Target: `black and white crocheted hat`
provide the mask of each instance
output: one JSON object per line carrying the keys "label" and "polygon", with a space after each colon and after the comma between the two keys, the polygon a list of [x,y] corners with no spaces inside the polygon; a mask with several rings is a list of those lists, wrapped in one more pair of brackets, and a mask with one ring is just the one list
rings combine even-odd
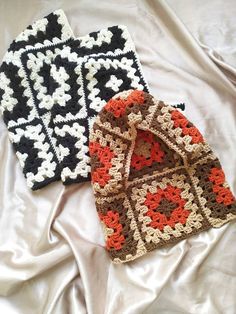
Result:
{"label": "black and white crocheted hat", "polygon": [[178,110],[142,91],[130,90],[118,94],[108,101],[98,115],[90,133],[91,174],[97,210],[103,227],[106,243],[106,247],[112,260],[116,263],[124,263],[135,259],[157,248],[178,242],[191,236],[211,228],[217,228],[232,220],[236,219],[236,200],[226,180],[224,172],[218,159],[198,129]]}
{"label": "black and white crocheted hat", "polygon": [[94,118],[109,99],[118,92],[132,88],[147,91],[148,87],[143,77],[133,42],[125,26],[115,26],[95,32],[79,38],[75,38],[63,10],[57,10],[46,17],[36,22],[21,33],[11,45],[3,60],[0,70],[0,109],[9,132],[9,136],[14,146],[29,187],[35,190],[40,188],[53,181],[61,179],[65,184],[90,180],[90,160],[88,152],[88,134]]}

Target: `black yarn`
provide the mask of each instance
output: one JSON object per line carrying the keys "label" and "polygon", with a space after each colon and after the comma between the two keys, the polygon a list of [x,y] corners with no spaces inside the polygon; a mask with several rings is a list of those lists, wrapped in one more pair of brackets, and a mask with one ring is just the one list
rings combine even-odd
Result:
{"label": "black yarn", "polygon": [[[122,30],[117,27],[118,26],[112,26],[114,27],[109,27],[108,29],[112,34],[111,42],[109,43],[104,42],[101,46],[96,45],[93,45],[92,49],[81,46],[81,40],[77,39],[71,42],[69,45],[71,48],[71,52],[75,52],[78,56],[82,56],[82,57],[87,55],[104,53],[109,50],[114,51],[119,48],[123,51],[126,40],[122,37]],[[98,33],[100,32],[93,32],[88,35],[96,39],[97,39]]]}
{"label": "black yarn", "polygon": [[[8,122],[12,120],[15,121],[20,118],[28,117],[29,114],[31,110],[29,106],[27,106],[27,100],[28,100],[24,95],[24,89],[21,85],[21,79],[18,75],[18,67],[12,64],[13,63],[6,64],[4,61],[1,66],[0,71],[5,73],[6,76],[10,81],[9,87],[13,90],[13,97],[17,100],[17,104],[16,104],[11,112],[9,111],[5,111],[3,117],[5,123],[8,124]],[[3,89],[2,91],[0,87],[1,93],[3,96]]]}
{"label": "black yarn", "polygon": [[[13,41],[8,50],[9,51],[16,51],[26,47],[26,45],[31,45],[33,46],[38,43],[43,43],[45,39],[50,40],[51,40],[56,37],[60,38],[61,34],[62,28],[61,24],[58,23],[58,16],[53,13],[51,13],[44,18],[47,19],[47,25],[46,30],[45,32],[41,31],[41,30],[37,32],[36,36],[30,35],[27,41],[22,40],[17,42]],[[31,25],[25,29],[32,30],[32,26]]]}

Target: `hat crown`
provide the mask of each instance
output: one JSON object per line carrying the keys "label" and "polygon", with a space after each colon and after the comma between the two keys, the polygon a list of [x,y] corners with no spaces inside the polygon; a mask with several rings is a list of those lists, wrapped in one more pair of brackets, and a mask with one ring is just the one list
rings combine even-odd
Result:
{"label": "hat crown", "polygon": [[[181,163],[186,165],[194,158],[199,157],[203,152],[207,153],[211,150],[205,142],[199,130],[182,115],[180,111],[164,103],[153,98],[150,94],[137,90],[129,90],[118,94],[107,102],[96,120],[90,140],[90,153],[93,160],[97,159],[97,162],[92,162],[93,166],[92,173],[92,180],[95,180],[94,191],[103,195],[108,195],[121,192],[131,184],[134,176],[129,174],[135,171],[137,172],[136,178],[141,177],[146,174],[150,175],[156,171],[166,168],[171,168]],[[105,130],[106,135],[102,140],[102,145],[98,143],[96,139],[101,137],[102,132],[101,129]],[[170,155],[174,156],[172,162],[165,162],[164,154],[170,158]],[[100,166],[94,171],[94,165],[100,162]],[[102,185],[97,181],[100,176]],[[142,171],[144,166],[146,172]]]}

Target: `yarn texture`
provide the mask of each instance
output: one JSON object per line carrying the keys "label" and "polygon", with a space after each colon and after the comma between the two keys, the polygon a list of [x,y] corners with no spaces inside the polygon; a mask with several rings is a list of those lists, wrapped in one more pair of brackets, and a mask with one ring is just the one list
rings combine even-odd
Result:
{"label": "yarn texture", "polygon": [[9,132],[9,137],[14,146],[29,187],[35,190],[40,188],[53,181],[60,180],[65,184],[90,180],[90,161],[88,149],[88,139],[89,131],[97,114],[111,97],[118,92],[132,88],[148,91],[147,85],[143,77],[140,64],[130,34],[125,26],[114,26],[77,38],[73,34],[63,10],[57,10],[44,18],[34,23],[21,33],[11,45],[3,60],[0,70],[0,109]]}
{"label": "yarn texture", "polygon": [[95,120],[90,136],[91,174],[97,209],[104,231],[107,249],[114,263],[128,262],[137,258],[156,248],[176,242],[213,227],[220,227],[224,224],[236,218],[236,201],[226,181],[224,173],[218,159],[199,131],[180,111],[154,98],[144,91],[130,90],[118,94],[108,101]]}

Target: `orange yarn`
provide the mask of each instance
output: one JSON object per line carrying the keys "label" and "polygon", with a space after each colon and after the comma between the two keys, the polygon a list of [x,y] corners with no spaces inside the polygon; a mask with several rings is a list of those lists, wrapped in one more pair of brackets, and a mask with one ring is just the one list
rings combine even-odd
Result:
{"label": "orange yarn", "polygon": [[161,149],[160,145],[159,143],[155,141],[154,136],[151,132],[147,131],[139,130],[137,130],[137,137],[136,137],[134,150],[134,152],[136,148],[140,146],[140,143],[142,140],[151,145],[150,152],[150,156],[146,157],[140,154],[133,153],[131,159],[131,166],[137,170],[139,170],[146,166],[151,166],[154,161],[159,162],[161,163],[165,154]]}
{"label": "orange yarn", "polygon": [[[160,230],[163,230],[165,226],[174,227],[176,223],[185,224],[190,213],[190,211],[183,208],[187,202],[181,198],[181,193],[182,191],[178,188],[169,185],[164,189],[159,188],[155,194],[149,192],[144,203],[148,208],[148,212],[145,214],[153,220],[149,223],[151,227],[156,228]],[[158,212],[158,208],[160,204],[163,199],[166,199],[176,204],[176,208],[172,211],[169,217],[162,213]]]}
{"label": "orange yarn", "polygon": [[92,182],[97,182],[100,186],[104,187],[111,178],[110,174],[109,173],[109,169],[112,167],[111,160],[115,155],[110,149],[109,147],[102,147],[99,143],[95,142],[90,142],[89,147],[89,149],[91,156],[95,154],[103,165],[102,167],[99,167],[92,173],[91,178]]}
{"label": "orange yarn", "polygon": [[113,233],[112,234],[107,236],[106,245],[107,249],[109,250],[113,248],[116,250],[120,250],[125,241],[125,239],[123,235],[122,234],[122,226],[119,222],[119,214],[117,213],[112,212],[114,211],[108,210],[106,215],[104,215],[101,213],[99,213],[99,215],[100,219],[104,222],[107,228],[109,228],[113,229]]}
{"label": "orange yarn", "polygon": [[191,143],[198,143],[203,142],[203,138],[201,134],[197,128],[193,126],[190,126],[189,122],[182,113],[177,110],[175,110],[171,112],[171,117],[174,122],[174,125],[176,128],[179,127],[182,129],[182,133],[185,135],[188,135],[192,137],[192,139]]}
{"label": "orange yarn", "polygon": [[135,90],[126,98],[125,99],[121,98],[114,99],[110,99],[104,108],[108,111],[113,113],[113,115],[117,118],[121,116],[125,113],[125,109],[129,106],[136,104],[140,105],[144,103],[144,93],[143,91]]}
{"label": "orange yarn", "polygon": [[227,205],[231,205],[234,201],[235,199],[232,193],[229,189],[229,188],[224,187],[223,185],[225,182],[225,175],[222,169],[216,168],[212,168],[211,171],[209,178],[209,179],[213,184],[213,190],[215,194],[216,192],[216,200],[218,203],[222,203],[227,206]]}

